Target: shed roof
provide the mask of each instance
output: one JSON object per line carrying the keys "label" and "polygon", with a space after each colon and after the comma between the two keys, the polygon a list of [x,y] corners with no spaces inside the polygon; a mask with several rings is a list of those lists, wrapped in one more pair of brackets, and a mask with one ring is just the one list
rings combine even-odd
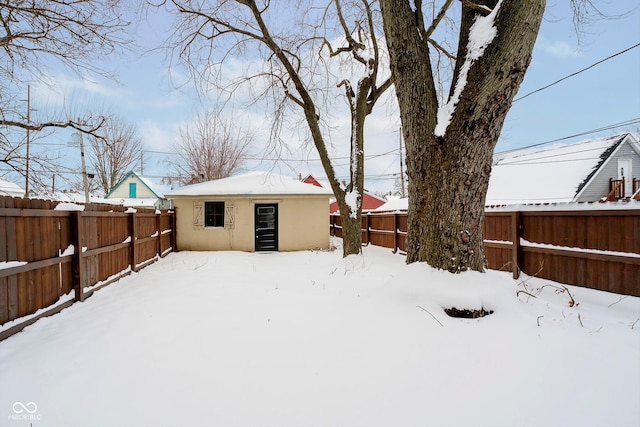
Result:
{"label": "shed roof", "polygon": [[240,196],[245,195],[249,196],[266,195],[313,195],[330,197],[332,194],[331,190],[307,184],[296,179],[268,172],[253,172],[242,175],[238,175],[226,178],[185,186],[165,194],[169,197],[202,196],[218,196],[222,195],[233,196]]}
{"label": "shed roof", "polygon": [[523,203],[567,202],[573,201],[579,191],[586,185],[595,173],[627,137],[632,143],[636,143],[629,134],[618,135],[588,140],[572,144],[556,145],[544,148],[528,148],[495,155],[485,205],[491,205]]}

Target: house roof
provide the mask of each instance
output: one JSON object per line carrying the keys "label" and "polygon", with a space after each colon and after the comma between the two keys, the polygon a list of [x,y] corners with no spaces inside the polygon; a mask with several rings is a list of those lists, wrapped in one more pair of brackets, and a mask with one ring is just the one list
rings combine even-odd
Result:
{"label": "house roof", "polygon": [[21,188],[16,184],[12,182],[4,180],[5,179],[0,178],[0,196],[23,197],[25,194],[25,190]]}
{"label": "house roof", "polygon": [[635,143],[629,134],[587,140],[572,144],[555,145],[544,148],[529,148],[502,153],[495,156],[485,203],[487,205],[557,202],[571,202],[590,180],[604,163],[626,138]]}
{"label": "house roof", "polygon": [[320,187],[331,188],[327,180],[324,184],[322,183],[312,175],[309,174],[309,175],[300,181]]}
{"label": "house roof", "polygon": [[[314,176],[310,174],[306,178],[302,179],[302,182],[313,185],[319,186],[324,188],[331,189],[331,186],[329,181],[325,179],[318,179],[314,177]],[[365,189],[364,192],[364,197],[369,197],[374,200],[378,201],[381,203],[385,203],[387,200],[384,198],[371,193]],[[340,186],[344,189],[345,187],[344,180]]]}
{"label": "house roof", "polygon": [[166,193],[166,197],[197,196],[212,196],[227,195],[231,196],[246,195],[314,195],[331,196],[332,192],[328,189],[307,184],[296,179],[268,172],[253,172],[245,174],[186,186]]}
{"label": "house roof", "polygon": [[135,177],[153,193],[157,198],[161,198],[156,192],[153,187],[153,183],[150,179],[143,177],[139,175],[134,171],[130,171],[116,184],[113,187],[105,196],[105,198],[109,198],[109,197],[125,180],[131,176]]}

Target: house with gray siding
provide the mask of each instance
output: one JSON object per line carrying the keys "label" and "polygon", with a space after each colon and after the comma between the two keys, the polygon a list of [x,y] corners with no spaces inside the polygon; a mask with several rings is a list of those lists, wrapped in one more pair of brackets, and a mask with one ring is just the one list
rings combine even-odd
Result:
{"label": "house with gray siding", "polygon": [[640,143],[630,132],[612,136],[587,140],[571,144],[558,144],[553,146],[526,148],[497,154],[494,159],[485,205],[489,206],[515,204],[610,201],[635,198],[640,200]]}

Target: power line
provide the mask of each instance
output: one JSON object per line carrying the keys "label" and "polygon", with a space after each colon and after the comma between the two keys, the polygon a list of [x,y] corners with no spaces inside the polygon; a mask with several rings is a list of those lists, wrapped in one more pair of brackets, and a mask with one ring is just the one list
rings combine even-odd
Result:
{"label": "power line", "polygon": [[[509,164],[518,164],[522,163],[525,164],[529,164],[529,162],[564,156],[567,154],[565,153],[554,153],[552,154],[543,155],[535,157],[535,159],[530,159],[521,160],[523,159],[517,160],[523,156],[518,156],[511,159],[511,161],[501,163],[502,165]],[[572,154],[586,153],[595,152],[599,153],[598,154],[597,158],[601,152],[601,148],[597,147],[596,148],[592,148],[580,150],[572,150],[571,153]],[[592,159],[592,157],[582,159],[574,159],[577,160],[585,160]],[[539,151],[538,154],[546,152],[544,151]],[[527,154],[523,155],[526,156]]]}
{"label": "power line", "polygon": [[[265,157],[240,156],[238,159],[252,161],[277,161],[300,162],[320,162],[321,158],[311,158],[313,157],[296,159],[284,159],[280,157],[273,157],[275,158]],[[365,160],[368,160],[393,154],[399,151],[399,148],[395,148],[383,153],[364,155]],[[172,155],[177,155],[180,153],[174,152],[147,150],[146,149],[142,152],[149,153]],[[334,157],[330,157],[330,161],[345,160],[351,160],[350,156],[338,156]],[[343,166],[348,165],[349,163],[342,165]]]}
{"label": "power line", "polygon": [[541,88],[535,90],[513,100],[514,103],[525,98],[531,95],[549,88],[571,77],[575,76],[596,66],[611,59],[627,52],[631,50],[640,46],[640,42],[630,47],[592,64],[587,67],[566,76]]}
{"label": "power line", "polygon": [[514,151],[518,151],[524,149],[536,147],[544,145],[551,143],[558,142],[570,139],[577,137],[599,132],[610,130],[624,126],[628,126],[640,123],[640,116],[632,119],[617,123],[590,130],[559,138],[547,141],[526,146],[503,151],[496,153],[496,155],[509,153]]}
{"label": "power line", "polygon": [[[525,165],[542,164],[563,163],[582,161],[586,161],[599,159],[601,157],[585,157],[583,158],[576,158],[557,160],[548,160],[536,161],[537,159],[527,161],[525,160],[521,160],[517,162],[502,162],[498,164],[501,166],[518,166]],[[567,154],[557,154],[559,155],[548,156],[548,158],[553,157],[561,157]]]}

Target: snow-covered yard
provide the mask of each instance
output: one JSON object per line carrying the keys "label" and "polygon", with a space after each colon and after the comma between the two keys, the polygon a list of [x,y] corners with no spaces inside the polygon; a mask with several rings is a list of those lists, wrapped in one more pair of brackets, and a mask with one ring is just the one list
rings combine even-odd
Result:
{"label": "snow-covered yard", "polygon": [[[383,248],[366,247],[362,256],[341,259],[341,251],[260,254],[237,252],[178,252],[147,268],[95,293],[92,297],[34,325],[0,343],[0,425],[15,426],[431,426],[639,426],[640,417],[640,299],[569,286],[577,305],[570,308],[567,292],[557,294],[549,287],[542,289],[538,298],[515,293],[525,287],[505,272],[469,273],[455,276],[418,264],[406,266],[403,257]],[[449,307],[495,310],[481,319],[448,318],[442,307]],[[526,287],[530,291],[550,281],[530,279]]]}

